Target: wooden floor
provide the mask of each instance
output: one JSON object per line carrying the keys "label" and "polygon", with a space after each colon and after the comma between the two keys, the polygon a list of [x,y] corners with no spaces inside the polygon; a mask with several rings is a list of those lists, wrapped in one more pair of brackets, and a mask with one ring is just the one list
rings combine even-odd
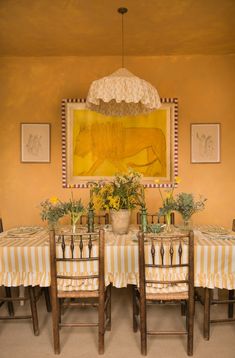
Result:
{"label": "wooden floor", "polygon": [[[51,317],[46,311],[45,303],[42,296],[39,302],[38,307],[39,312],[40,334],[37,338],[33,335],[31,323],[27,321],[0,322],[0,354],[1,358],[7,358],[11,357],[16,358],[49,358],[54,357],[52,342]],[[110,358],[141,357],[140,350],[140,338],[139,333],[134,334],[132,331],[132,313],[131,292],[130,288],[124,289],[115,289],[114,287],[112,301],[112,331],[105,334],[105,357]],[[211,338],[209,342],[205,341],[202,336],[202,306],[196,303],[195,333],[194,340],[194,358],[235,358],[235,324],[212,325],[211,334]],[[61,352],[60,357],[73,358],[77,357],[88,358],[99,357],[97,347],[98,341],[96,328],[64,328],[61,332]],[[187,357],[186,350],[186,337],[150,337],[148,340],[148,358],[182,358]],[[180,308],[176,306],[160,307],[149,307],[149,325],[154,328],[164,329],[173,324],[176,328],[181,328],[184,322],[180,314]],[[79,314],[87,319],[95,315],[95,309],[91,312],[84,308]],[[69,319],[79,315],[75,307],[70,314],[65,313],[65,318]],[[226,308],[221,305],[214,308],[212,312],[219,311],[220,317]],[[5,309],[2,306],[1,311]],[[17,309],[21,310],[22,306]]]}

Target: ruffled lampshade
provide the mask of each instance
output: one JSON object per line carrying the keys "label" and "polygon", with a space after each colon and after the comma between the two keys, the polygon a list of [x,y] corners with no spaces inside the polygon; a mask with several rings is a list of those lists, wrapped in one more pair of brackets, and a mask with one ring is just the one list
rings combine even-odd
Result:
{"label": "ruffled lampshade", "polygon": [[90,87],[87,98],[86,107],[92,110],[107,115],[115,116],[136,115],[153,111],[157,109],[161,106],[160,98],[156,89],[151,84],[144,80],[139,78],[124,68],[120,68],[109,76],[106,76],[98,80],[93,81]]}

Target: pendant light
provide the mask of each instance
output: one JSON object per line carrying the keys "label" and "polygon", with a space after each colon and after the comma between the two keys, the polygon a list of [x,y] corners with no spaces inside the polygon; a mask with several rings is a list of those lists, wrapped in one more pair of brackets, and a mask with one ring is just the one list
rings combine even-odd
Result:
{"label": "pendant light", "polygon": [[133,74],[124,67],[124,14],[127,14],[128,9],[122,7],[118,9],[118,13],[122,15],[122,67],[113,73],[98,80],[93,81],[89,89],[86,104],[87,108],[105,115],[112,116],[117,116],[136,115],[153,111],[157,109],[161,106],[160,98],[156,89],[149,83]]}

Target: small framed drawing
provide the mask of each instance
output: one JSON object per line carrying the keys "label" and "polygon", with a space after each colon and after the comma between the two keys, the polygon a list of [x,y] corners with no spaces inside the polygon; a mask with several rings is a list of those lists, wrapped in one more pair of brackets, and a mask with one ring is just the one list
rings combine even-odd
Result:
{"label": "small framed drawing", "polygon": [[50,123],[21,123],[21,162],[26,163],[50,163]]}
{"label": "small framed drawing", "polygon": [[220,123],[196,123],[191,125],[191,163],[220,163]]}

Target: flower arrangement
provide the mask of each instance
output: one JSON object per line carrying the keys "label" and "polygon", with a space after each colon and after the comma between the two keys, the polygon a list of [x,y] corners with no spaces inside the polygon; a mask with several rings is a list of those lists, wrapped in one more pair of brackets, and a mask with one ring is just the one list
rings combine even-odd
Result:
{"label": "flower arrangement", "polygon": [[62,204],[60,200],[56,197],[51,197],[50,199],[44,200],[46,201],[40,203],[41,211],[41,217],[43,221],[46,221],[47,220],[49,225],[53,226],[57,223],[60,218],[64,216],[64,209]]}
{"label": "flower arrangement", "polygon": [[100,181],[100,182],[93,183],[92,191],[93,193],[93,198],[95,206],[100,209],[105,210],[113,209],[117,211],[121,209],[133,209],[138,205],[145,206],[144,191],[143,185],[140,182],[141,178],[141,174],[130,169],[127,174],[116,174],[113,180],[109,182]]}
{"label": "flower arrangement", "polygon": [[[164,195],[160,187],[158,187],[159,191],[162,201],[162,208],[161,206],[158,212],[158,216],[165,216],[167,225],[170,225],[171,215],[171,213],[177,209],[176,201],[174,197],[174,192],[176,185],[178,185],[180,182],[181,181],[179,177],[175,177],[175,180],[171,188],[167,189],[164,190],[165,194]],[[155,184],[159,184],[159,180],[155,180]]]}
{"label": "flower arrangement", "polygon": [[48,221],[48,224],[53,226],[57,223],[59,219],[66,215],[70,215],[70,219],[71,225],[75,225],[80,217],[84,211],[84,207],[81,201],[81,199],[77,200],[74,199],[72,191],[71,192],[71,197],[69,201],[67,202],[63,202],[59,199],[57,197],[53,197],[49,199],[46,200],[40,204],[42,210],[41,211],[41,217],[43,221],[46,220]]}
{"label": "flower arrangement", "polygon": [[176,200],[176,209],[181,215],[184,221],[188,221],[194,213],[195,213],[204,209],[205,207],[205,203],[207,199],[205,198],[200,197],[198,201],[195,200],[193,194],[189,193],[186,193],[182,192],[177,195]]}

